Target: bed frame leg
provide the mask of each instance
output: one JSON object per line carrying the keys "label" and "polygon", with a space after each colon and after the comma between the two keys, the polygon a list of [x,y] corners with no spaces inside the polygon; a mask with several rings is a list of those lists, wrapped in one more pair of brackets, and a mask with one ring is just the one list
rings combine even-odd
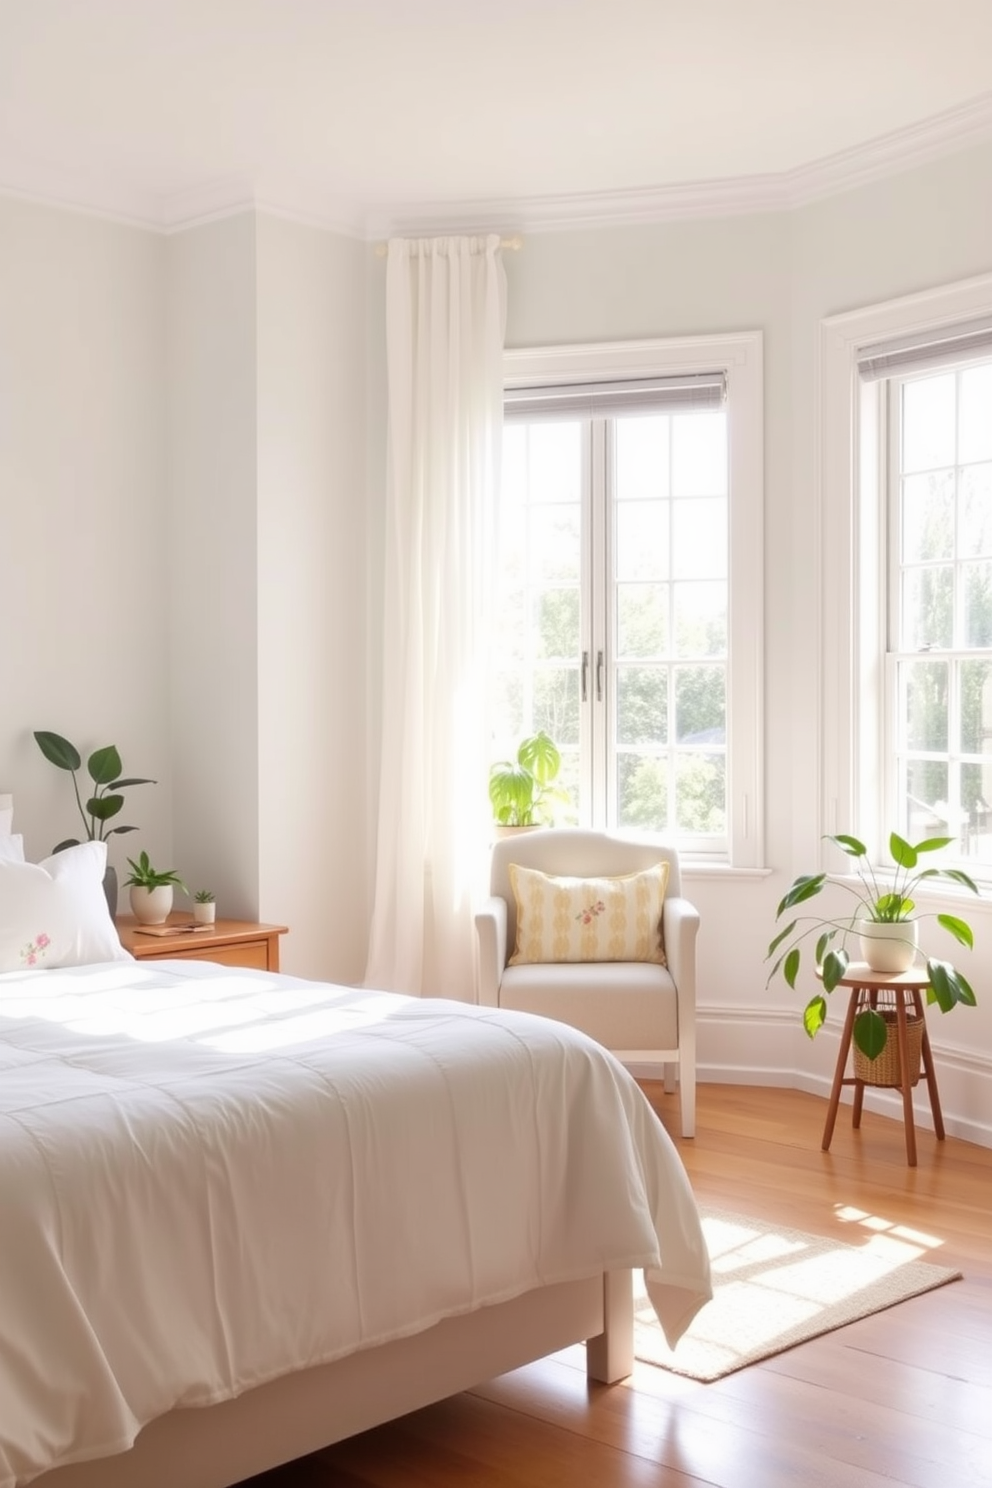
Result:
{"label": "bed frame leg", "polygon": [[604,1331],[587,1341],[587,1375],[589,1379],[611,1384],[629,1376],[633,1372],[634,1356],[632,1272],[628,1270],[604,1273]]}

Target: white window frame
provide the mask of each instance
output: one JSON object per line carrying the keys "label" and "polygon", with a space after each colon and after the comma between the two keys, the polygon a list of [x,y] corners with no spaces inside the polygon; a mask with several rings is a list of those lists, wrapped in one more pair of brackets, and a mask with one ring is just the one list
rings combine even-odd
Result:
{"label": "white window frame", "polygon": [[727,430],[729,473],[729,612],[727,718],[728,863],[735,868],[764,868],[763,731],[763,337],[760,331],[642,341],[508,350],[504,355],[505,388],[671,376],[693,372],[724,372],[727,380]]}
{"label": "white window frame", "polygon": [[860,383],[857,362],[863,349],[896,337],[933,334],[992,312],[992,275],[981,276],[822,320],[819,330],[817,421],[817,473],[814,520],[821,560],[816,570],[819,676],[816,740],[820,755],[820,833],[856,831],[874,853],[885,847],[886,819],[884,728],[885,582],[887,482],[884,478],[885,447],[879,441],[881,384]]}

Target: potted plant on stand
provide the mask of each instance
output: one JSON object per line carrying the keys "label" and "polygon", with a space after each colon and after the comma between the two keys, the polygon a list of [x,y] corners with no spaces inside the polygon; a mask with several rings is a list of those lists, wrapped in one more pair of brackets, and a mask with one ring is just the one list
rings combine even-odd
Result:
{"label": "potted plant on stand", "polygon": [[[82,768],[82,758],[77,748],[64,737],[49,731],[35,731],[34,736],[44,756],[50,763],[72,775],[76,802],[86,833],[86,839],[104,841],[112,835],[131,832],[137,829],[129,825],[108,825],[121,811],[124,804],[123,789],[156,781],[144,778],[123,778],[120,754],[115,746],[106,746],[93,752],[87,760],[87,770],[93,783],[93,793],[83,803],[75,773]],[[116,868],[108,865],[104,881],[104,889],[112,919],[116,916],[118,891]],[[70,838],[57,843],[53,853],[77,845],[81,839]]]}
{"label": "potted plant on stand", "polygon": [[543,729],[524,739],[518,747],[516,760],[494,763],[490,769],[489,794],[498,833],[516,829],[533,829],[554,824],[557,806],[569,802],[567,792],[555,783],[561,764],[560,752],[552,739]]}
{"label": "potted plant on stand", "polygon": [[174,887],[180,888],[184,893],[188,892],[175,870],[156,871],[151,864],[147,852],[142,851],[137,862],[127,859],[131,871],[124,883],[130,887],[130,902],[132,911],[139,923],[151,925],[164,923],[173,907]]}
{"label": "potted plant on stand", "polygon": [[[941,879],[978,894],[978,887],[964,871],[955,868],[919,867],[920,856],[951,846],[954,838],[932,838],[912,845],[894,832],[888,840],[893,866],[878,870],[870,863],[866,846],[854,836],[843,834],[824,838],[856,861],[856,881],[823,872],[798,876],[777,907],[776,921],[814,898],[830,883],[853,897],[851,913],[832,916],[799,914],[780,930],[768,947],[766,961],[777,955],[768,978],[768,984],[779,971],[794,991],[800,967],[803,943],[816,934],[813,960],[823,988],[807,1002],[803,1016],[806,1032],[812,1039],[824,1024],[827,1013],[826,997],[839,985],[850,964],[848,941],[855,940],[862,960],[871,970],[895,975],[910,968],[917,956],[919,921],[931,917],[961,945],[973,949],[973,933],[969,924],[958,916],[945,913],[919,915],[913,896],[922,881]],[[963,973],[950,962],[932,957],[926,960],[926,1000],[946,1013],[958,1004],[975,1006],[975,993]],[[853,1042],[867,1063],[875,1063],[886,1047],[891,1018],[868,1003],[858,1008],[853,1025]]]}

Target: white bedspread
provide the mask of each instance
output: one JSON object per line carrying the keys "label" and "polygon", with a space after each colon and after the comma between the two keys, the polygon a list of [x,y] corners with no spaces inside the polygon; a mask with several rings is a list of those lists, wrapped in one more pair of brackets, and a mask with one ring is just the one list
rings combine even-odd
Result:
{"label": "white bedspread", "polygon": [[545,1020],[450,1002],[410,999],[198,963],[160,962],[0,975],[0,1488],[14,1488],[55,1464],[123,1451],[145,1423],[174,1407],[210,1404],[275,1376],[429,1327],[441,1318],[512,1297],[538,1285],[628,1266],[648,1268],[650,1292],[671,1343],[710,1294],[709,1265],[694,1201],[677,1152],[635,1084],[613,1058],[583,1036]]}

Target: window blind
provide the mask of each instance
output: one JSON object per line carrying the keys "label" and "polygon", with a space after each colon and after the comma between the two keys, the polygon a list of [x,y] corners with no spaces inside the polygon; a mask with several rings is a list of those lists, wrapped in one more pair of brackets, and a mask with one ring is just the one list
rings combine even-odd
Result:
{"label": "window blind", "polygon": [[718,411],[726,400],[726,375],[722,372],[673,377],[509,388],[504,393],[504,413],[507,418],[575,417],[584,416],[613,417],[628,413]]}
{"label": "window blind", "polygon": [[861,348],[856,359],[860,378],[866,382],[936,370],[942,367],[992,358],[992,316],[982,319],[930,331]]}

